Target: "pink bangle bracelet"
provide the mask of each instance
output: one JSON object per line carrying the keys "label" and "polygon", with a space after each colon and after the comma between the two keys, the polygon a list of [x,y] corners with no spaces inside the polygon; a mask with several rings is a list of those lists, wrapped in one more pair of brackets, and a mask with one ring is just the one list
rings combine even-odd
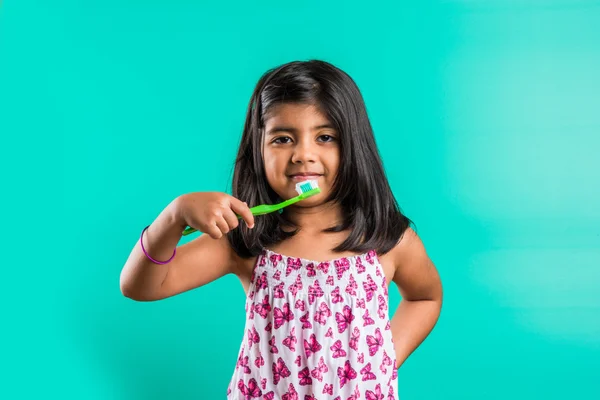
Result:
{"label": "pink bangle bracelet", "polygon": [[144,228],[141,234],[140,239],[140,243],[143,251],[147,258],[151,260],[153,262],[157,264],[163,265],[168,263],[175,257],[176,251],[176,247],[174,250],[173,254],[168,260],[164,261],[160,261],[156,260],[150,256],[144,247],[143,242],[143,235],[145,231],[150,227],[148,226]]}

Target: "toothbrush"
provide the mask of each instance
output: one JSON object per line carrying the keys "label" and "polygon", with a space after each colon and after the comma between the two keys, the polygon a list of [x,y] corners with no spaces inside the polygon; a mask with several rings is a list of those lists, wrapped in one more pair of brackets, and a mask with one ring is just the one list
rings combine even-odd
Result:
{"label": "toothbrush", "polygon": [[[297,196],[277,204],[269,205],[263,204],[250,208],[250,210],[254,216],[268,214],[276,211],[321,192],[317,180],[308,180],[297,183],[295,188],[299,195]],[[187,227],[181,235],[186,236],[196,231],[193,227]],[[241,216],[236,214],[239,219]]]}

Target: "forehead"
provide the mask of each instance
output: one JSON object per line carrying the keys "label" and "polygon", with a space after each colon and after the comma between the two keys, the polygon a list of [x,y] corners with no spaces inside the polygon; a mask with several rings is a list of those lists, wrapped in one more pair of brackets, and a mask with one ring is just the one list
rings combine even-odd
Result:
{"label": "forehead", "polygon": [[269,111],[265,117],[265,129],[267,133],[273,128],[279,126],[286,126],[293,127],[299,130],[308,129],[318,126],[330,125],[331,123],[327,117],[316,105],[309,104],[283,103],[274,106]]}

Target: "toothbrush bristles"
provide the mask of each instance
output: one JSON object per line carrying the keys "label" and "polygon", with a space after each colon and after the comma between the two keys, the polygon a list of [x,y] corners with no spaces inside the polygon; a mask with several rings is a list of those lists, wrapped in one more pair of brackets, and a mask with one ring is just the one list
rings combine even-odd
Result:
{"label": "toothbrush bristles", "polygon": [[300,182],[296,184],[296,190],[298,193],[300,195],[309,191],[313,189],[318,188],[318,184],[317,180],[308,180],[306,181]]}

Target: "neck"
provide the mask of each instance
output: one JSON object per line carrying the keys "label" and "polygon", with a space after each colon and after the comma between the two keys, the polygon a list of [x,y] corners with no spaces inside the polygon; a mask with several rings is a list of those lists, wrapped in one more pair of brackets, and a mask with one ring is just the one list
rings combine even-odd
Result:
{"label": "neck", "polygon": [[308,207],[303,207],[295,205],[290,206],[284,209],[285,216],[305,233],[317,233],[325,229],[338,224],[341,223],[343,218],[341,208],[337,203],[330,202],[324,204]]}

